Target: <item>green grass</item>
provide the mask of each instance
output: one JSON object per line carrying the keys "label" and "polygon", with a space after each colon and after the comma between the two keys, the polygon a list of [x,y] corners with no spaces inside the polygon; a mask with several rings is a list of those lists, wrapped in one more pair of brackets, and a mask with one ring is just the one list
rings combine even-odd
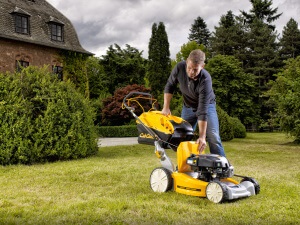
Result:
{"label": "green grass", "polygon": [[[237,174],[252,176],[259,181],[262,192],[258,195],[221,204],[214,204],[205,198],[201,198],[179,194],[172,191],[167,193],[153,193],[149,186],[149,175],[154,168],[161,165],[155,156],[153,146],[137,145],[129,146],[101,147],[97,156],[86,159],[40,165],[26,166],[21,165],[1,167],[0,172],[0,224],[131,224],[163,224],[200,224],[204,225],[225,224],[300,224],[299,210],[300,196],[300,146],[291,144],[291,140],[281,133],[249,133],[246,139],[235,139],[229,142],[224,142],[227,157],[233,165]],[[170,157],[175,160],[175,153],[170,150],[166,150]]]}

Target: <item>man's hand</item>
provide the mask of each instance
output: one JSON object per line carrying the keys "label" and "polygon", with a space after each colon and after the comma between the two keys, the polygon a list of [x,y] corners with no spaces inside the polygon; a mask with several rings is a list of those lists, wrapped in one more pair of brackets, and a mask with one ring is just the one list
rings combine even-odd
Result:
{"label": "man's hand", "polygon": [[171,115],[171,112],[169,108],[163,108],[161,112],[162,112],[162,114],[166,116]]}
{"label": "man's hand", "polygon": [[169,115],[171,115],[170,106],[170,104],[173,94],[168,93],[164,93],[164,103],[162,111],[162,114],[166,116]]}
{"label": "man's hand", "polygon": [[200,155],[204,150],[206,147],[206,142],[205,138],[198,138],[196,142],[198,145],[198,149]]}
{"label": "man's hand", "polygon": [[199,132],[199,137],[196,142],[198,145],[199,143],[198,148],[199,154],[201,154],[204,150],[206,146],[206,133],[207,125],[207,121],[198,120]]}

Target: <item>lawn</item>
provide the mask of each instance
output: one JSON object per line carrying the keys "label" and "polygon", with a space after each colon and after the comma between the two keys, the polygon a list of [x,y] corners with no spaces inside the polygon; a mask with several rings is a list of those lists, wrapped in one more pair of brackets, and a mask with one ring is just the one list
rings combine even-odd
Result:
{"label": "lawn", "polygon": [[[300,224],[300,162],[300,146],[295,145],[282,133],[248,133],[247,138],[243,139],[235,139],[229,142],[224,142],[227,157],[235,169],[236,174],[252,176],[259,181],[261,188],[261,194],[247,198],[219,204],[214,204],[205,198],[201,198],[179,194],[172,191],[165,193],[153,193],[149,186],[149,175],[154,168],[161,165],[155,156],[153,146],[139,145],[107,147],[101,147],[97,156],[79,160],[28,166],[21,165],[1,167],[0,172],[0,224],[123,224],[160,225],[173,224],[200,224],[204,225],[225,224],[282,224]],[[174,161],[175,153],[170,150],[166,151]]]}

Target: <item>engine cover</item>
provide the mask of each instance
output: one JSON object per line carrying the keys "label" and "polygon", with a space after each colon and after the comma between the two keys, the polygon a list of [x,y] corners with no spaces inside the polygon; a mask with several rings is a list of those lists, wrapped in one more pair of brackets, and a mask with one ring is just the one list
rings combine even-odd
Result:
{"label": "engine cover", "polygon": [[191,156],[187,158],[187,164],[191,166],[191,169],[195,172],[199,172],[199,176],[198,178],[202,180],[209,181],[216,179],[220,179],[225,178],[232,177],[234,173],[234,169],[233,167],[225,157],[219,155],[213,154],[201,154],[199,155],[191,154]]}

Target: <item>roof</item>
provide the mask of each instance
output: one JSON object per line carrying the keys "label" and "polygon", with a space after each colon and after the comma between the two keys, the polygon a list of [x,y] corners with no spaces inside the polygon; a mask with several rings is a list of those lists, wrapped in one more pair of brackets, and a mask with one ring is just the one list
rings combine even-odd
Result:
{"label": "roof", "polygon": [[[67,18],[55,8],[45,0],[0,0],[0,37],[8,39],[30,43],[50,47],[82,53],[90,55],[94,54],[84,49],[81,45],[78,38],[76,31],[74,27],[68,18]],[[14,13],[18,13],[26,15],[30,17],[30,34],[28,35],[15,32],[15,26],[14,19],[12,15]],[[62,24],[64,28],[64,41],[62,42],[51,40],[51,36],[48,22],[50,22]]]}

